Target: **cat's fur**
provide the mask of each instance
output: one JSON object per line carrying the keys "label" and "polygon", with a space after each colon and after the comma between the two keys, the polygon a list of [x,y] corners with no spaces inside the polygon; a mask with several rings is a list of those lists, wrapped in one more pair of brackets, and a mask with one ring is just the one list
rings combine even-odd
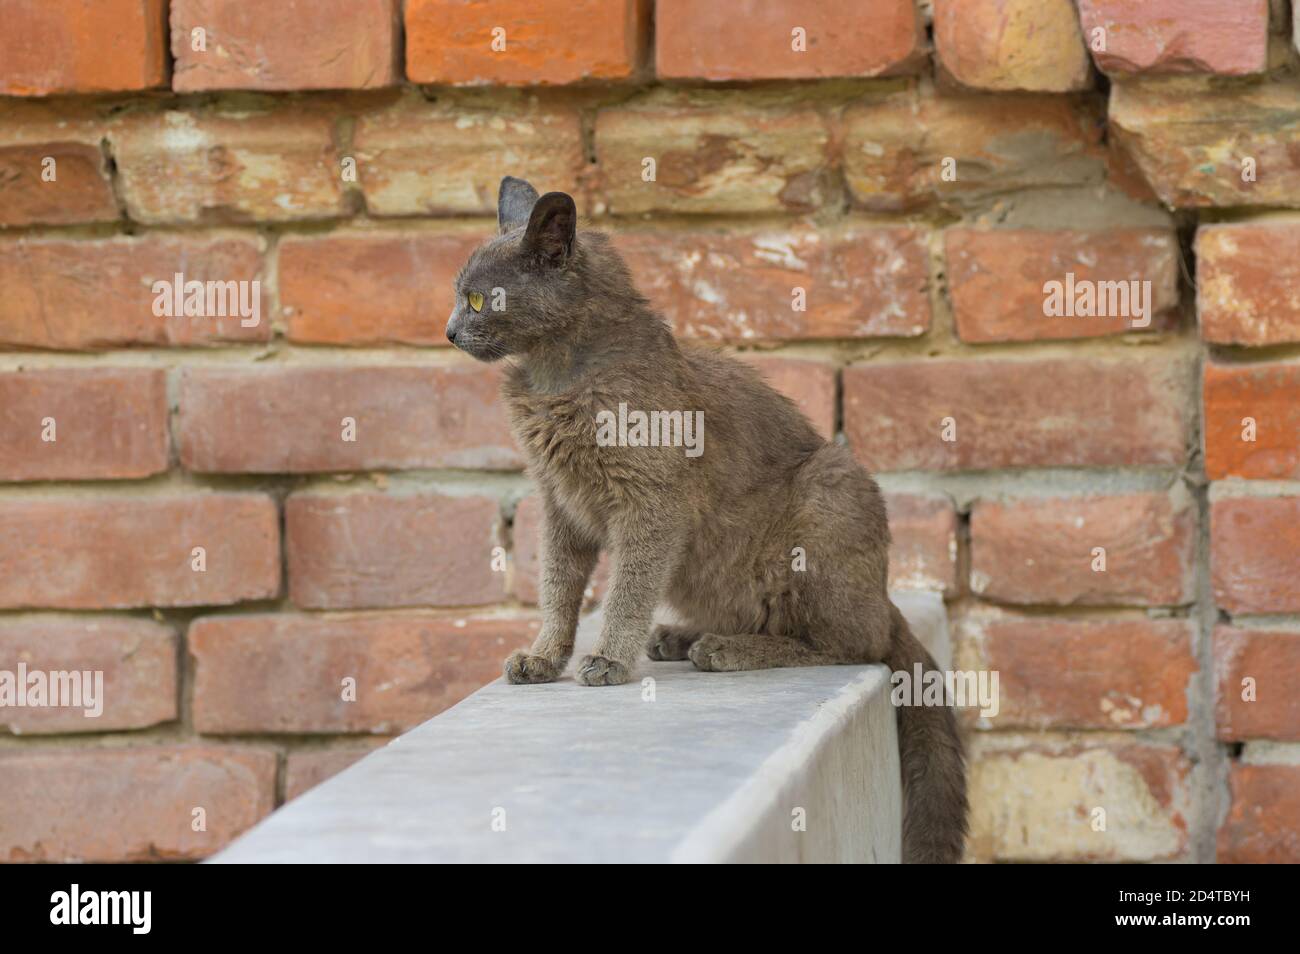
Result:
{"label": "cat's fur", "polygon": [[[506,177],[499,195],[500,234],[474,252],[456,280],[457,303],[446,330],[454,345],[482,360],[510,359],[503,390],[514,428],[543,501],[542,631],[531,649],[508,658],[505,673],[513,684],[555,681],[570,659],[585,586],[602,549],[613,558],[600,642],[577,666],[577,682],[594,687],[627,682],[642,653],[657,661],[689,659],[702,671],[729,671],[773,667],[882,662],[894,671],[937,667],[886,593],[889,532],[879,487],[843,446],[823,440],[790,401],[767,386],[753,369],[724,355],[679,347],[668,327],[633,286],[628,270],[604,234],[576,229],[575,203],[561,192],[540,196],[524,181]],[[951,710],[945,707],[899,707],[899,737],[905,795],[904,858],[914,862],[956,862],[963,852],[967,808],[962,747]],[[692,458],[680,447],[597,446],[597,414],[616,410],[622,401],[631,409],[704,413],[704,452]],[[653,615],[661,601],[671,605],[686,626],[654,626]],[[803,548],[807,567],[797,570],[795,548]],[[484,295],[477,312],[468,301],[471,292]]]}

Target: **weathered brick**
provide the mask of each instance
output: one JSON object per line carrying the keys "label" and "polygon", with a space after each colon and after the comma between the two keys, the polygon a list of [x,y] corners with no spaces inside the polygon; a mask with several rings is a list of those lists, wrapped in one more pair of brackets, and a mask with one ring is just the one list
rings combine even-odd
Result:
{"label": "weathered brick", "polygon": [[359,114],[353,138],[358,175],[370,213],[381,216],[416,215],[495,215],[499,184],[504,174],[524,174],[541,192],[564,191],[575,195],[581,209],[583,204],[578,175],[586,165],[578,112],[562,103],[539,102],[535,97],[508,99],[446,94],[433,103],[409,94],[386,106]]}
{"label": "weathered brick", "polygon": [[1275,363],[1246,365],[1224,365],[1207,362],[1204,369],[1203,392],[1206,472],[1210,478],[1293,479],[1300,476],[1300,364]]}
{"label": "weathered brick", "polygon": [[110,132],[123,200],[132,219],[148,224],[310,220],[341,216],[348,211],[343,188],[343,168],[332,141],[333,117],[323,110],[298,103],[255,112],[181,111],[143,112],[123,117]]}
{"label": "weathered brick", "polygon": [[788,229],[751,232],[640,230],[618,234],[616,241],[641,289],[673,325],[678,336],[711,341],[766,341],[924,335],[930,326],[929,256],[924,233],[910,228],[853,228],[828,231],[799,226]]}
{"label": "weathered brick", "polygon": [[375,740],[375,744],[363,747],[352,744],[341,748],[312,749],[290,752],[286,758],[285,779],[285,802],[292,800],[349,767],[377,748],[387,744],[387,740]]}
{"label": "weathered brick", "polygon": [[837,374],[835,366],[825,361],[785,357],[755,353],[743,353],[740,358],[759,371],[769,385],[793,401],[824,438],[831,441],[835,433]]}
{"label": "weathered brick", "polygon": [[1211,506],[1211,565],[1215,599],[1219,608],[1232,614],[1300,613],[1300,589],[1295,585],[1300,578],[1300,496],[1285,497],[1242,497],[1213,500]]}
{"label": "weathered brick", "polygon": [[1208,79],[1166,79],[1114,84],[1111,91],[1109,117],[1112,137],[1131,154],[1163,203],[1172,207],[1247,206],[1300,207],[1300,78],[1278,75],[1258,83],[1225,87]]}
{"label": "weathered brick", "polygon": [[987,599],[1006,603],[1068,605],[1178,605],[1193,602],[1196,513],[1189,495],[1179,484],[1173,492],[1038,498],[1002,501],[978,501],[971,510],[971,590]]}
{"label": "weathered brick", "polygon": [[851,365],[842,372],[845,435],[866,467],[876,471],[925,470],[977,470],[1013,467],[1179,466],[1185,460],[1189,419],[1189,366],[1179,358],[1149,357],[1116,361],[1093,358],[987,359],[978,361],[947,358]]}
{"label": "weathered brick", "polygon": [[[251,493],[189,493],[164,497],[18,498],[0,502],[0,607],[97,608],[212,605],[275,597],[279,590],[280,562],[277,506],[270,497]],[[196,570],[195,547],[204,547],[205,570]]]}
{"label": "weathered brick", "polygon": [[337,366],[231,369],[190,367],[181,372],[179,388],[178,440],[182,465],[192,471],[224,473],[269,473],[428,468],[515,469],[521,465],[498,394],[498,371],[460,362],[450,366]]}
{"label": "weathered brick", "polygon": [[1218,831],[1217,846],[1217,862],[1224,864],[1300,864],[1300,765],[1280,764],[1244,764],[1233,762],[1229,771],[1230,809]]}
{"label": "weathered brick", "polygon": [[[923,35],[914,0],[832,0],[811,5],[789,0],[734,0],[728,4],[700,3],[695,0],[658,0],[656,7],[656,72],[660,78],[722,81],[892,75],[911,71],[922,62],[921,45]],[[802,29],[803,50],[796,47],[795,29]]]}
{"label": "weathered brick", "polygon": [[[979,747],[971,759],[969,782],[973,810],[968,852],[979,861],[1155,861],[1179,858],[1187,852],[1191,797],[1189,781],[1190,765],[1181,751],[1173,746],[1103,743],[1068,745],[1016,741]],[[1103,820],[1097,809],[1104,811],[1104,830],[1093,830]]]}
{"label": "weathered brick", "polygon": [[[952,229],[945,233],[948,282],[958,334],[966,342],[1083,338],[1141,330],[1162,330],[1178,302],[1178,243],[1173,232],[1158,229],[1124,228],[1097,230]],[[1049,315],[1049,292],[1056,295]]]}
{"label": "weathered brick", "polygon": [[[995,729],[1149,729],[1180,725],[1188,719],[1187,694],[1190,681],[1198,668],[1193,652],[1193,626],[1185,620],[1159,619],[1063,619],[1056,617],[973,619],[964,627],[970,637],[964,641],[962,669],[999,672],[998,712],[978,720],[980,727]],[[978,708],[963,710],[976,718]]]}
{"label": "weathered brick", "polygon": [[1269,0],[1237,0],[1226,4],[1216,0],[1078,0],[1079,17],[1098,67],[1108,73],[1206,73],[1236,75],[1258,73],[1266,67],[1269,20]]}
{"label": "weathered brick", "polygon": [[[170,0],[171,49],[175,60],[172,88],[181,92],[215,89],[294,90],[365,88],[389,86],[401,81],[398,12],[393,0],[315,0],[306,4],[248,4],[233,0]],[[198,27],[205,31],[205,50],[195,50],[192,33]]]}
{"label": "weathered brick", "polygon": [[346,232],[315,236],[285,237],[279,244],[279,299],[291,341],[326,344],[376,344],[393,343],[446,346],[445,325],[454,304],[454,279],[462,264],[488,234],[477,229],[471,232]]}
{"label": "weathered brick", "polygon": [[[0,622],[0,668],[17,674],[19,664],[25,664],[28,674],[39,671],[44,679],[54,680],[53,673],[92,673],[82,685],[81,707],[57,706],[0,707],[0,724],[14,734],[81,733],[143,728],[177,719],[177,636],[171,628],[143,619],[95,617],[17,617]],[[93,673],[102,673],[102,683],[96,687]],[[99,695],[94,700],[84,695],[86,688]]]}
{"label": "weathered brick", "polygon": [[[541,564],[542,501],[535,493],[518,501],[513,522],[513,593],[520,602],[532,605],[539,604],[539,587]],[[603,598],[609,576],[609,556],[602,552],[585,593],[586,601],[592,602]]]}
{"label": "weathered brick", "polygon": [[483,0],[471,4],[460,0],[407,0],[405,7],[407,76],[415,83],[466,85],[547,85],[627,79],[636,72],[644,54],[649,28],[649,0],[572,0],[563,4],[541,4],[524,0]]}
{"label": "weathered brick", "polygon": [[[595,119],[595,147],[600,172],[597,209],[622,216],[654,211],[677,213],[745,213],[809,211],[821,206],[827,195],[825,179],[831,136],[827,121],[809,102],[754,95],[743,91],[673,91],[657,90],[624,104],[600,109]],[[653,159],[653,180],[648,179],[651,170],[645,160]]]}
{"label": "weathered brick", "polygon": [[1217,737],[1226,740],[1266,739],[1300,741],[1300,631],[1247,629],[1223,625],[1215,628],[1214,650],[1217,690]]}
{"label": "weathered brick", "polygon": [[113,221],[120,217],[101,144],[107,127],[93,110],[59,100],[0,103],[0,227],[46,224],[54,225]]}
{"label": "weathered brick", "polygon": [[83,479],[117,479],[148,476],[168,469],[169,438],[165,370],[140,368],[69,368],[0,372],[0,481]]}
{"label": "weathered brick", "polygon": [[[218,235],[150,235],[96,239],[21,238],[0,242],[0,346],[69,350],[85,350],[132,345],[191,346],[230,341],[269,341],[271,334],[270,298],[262,284],[264,272],[262,240],[251,236]],[[236,288],[247,292],[247,301],[257,303],[257,316],[167,316],[154,311],[173,298],[172,291],[177,273],[187,282],[220,282],[213,299],[231,311],[227,282],[250,283]],[[259,297],[252,298],[253,282],[258,282]],[[204,310],[208,308],[205,287]]]}
{"label": "weathered brick", "polygon": [[495,498],[480,495],[452,496],[433,494],[390,495],[381,493],[294,494],[285,503],[286,548],[290,597],[299,608],[328,609],[409,606],[466,606],[500,601],[505,595],[505,572],[493,572],[493,548],[498,546],[499,504]]}
{"label": "weathered brick", "polygon": [[892,542],[890,550],[889,583],[891,588],[937,590],[953,596],[958,592],[957,577],[958,540],[956,511],[951,498],[944,495],[896,493],[885,493]]}
{"label": "weathered brick", "polygon": [[164,85],[167,78],[165,0],[42,0],[0,0],[0,22],[5,23],[0,35],[0,95],[39,96],[54,94],[141,90]]}
{"label": "weathered brick", "polygon": [[970,88],[1003,91],[1063,92],[1088,88],[1092,74],[1073,0],[934,0],[934,41],[940,64],[954,80]]}
{"label": "weathered brick", "polygon": [[1096,104],[1086,97],[1051,95],[934,95],[911,90],[856,97],[843,114],[842,170],[854,205],[874,211],[911,210],[935,203],[958,211],[991,203],[1011,192],[1032,188],[1101,187],[1120,172],[1100,137],[1105,124]]}
{"label": "weathered brick", "polygon": [[267,614],[199,618],[189,628],[189,647],[196,661],[193,710],[196,730],[205,733],[393,733],[408,729],[442,711],[500,674],[502,663],[512,650],[529,645],[541,626],[534,617],[463,619],[417,615],[370,615],[327,617]]}
{"label": "weathered brick", "polygon": [[[269,750],[231,746],[173,745],[140,748],[9,750],[0,755],[0,769],[5,779],[6,796],[0,803],[0,856],[10,861],[95,862],[194,860],[209,856],[273,809],[277,755]],[[197,810],[201,809],[205,830],[196,830]]]}
{"label": "weathered brick", "polygon": [[1257,346],[1300,342],[1300,252],[1300,223],[1245,222],[1200,226],[1194,244],[1197,263],[1197,306],[1202,338],[1213,343]]}

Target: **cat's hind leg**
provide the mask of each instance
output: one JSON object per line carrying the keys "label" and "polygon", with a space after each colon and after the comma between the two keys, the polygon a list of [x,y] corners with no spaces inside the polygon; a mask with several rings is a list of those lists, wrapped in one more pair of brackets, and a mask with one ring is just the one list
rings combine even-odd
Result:
{"label": "cat's hind leg", "polygon": [[807,643],[790,637],[760,634],[730,635],[704,634],[689,647],[688,656],[698,669],[711,672],[752,670],[785,667],[798,667],[842,664],[857,661],[816,649]]}
{"label": "cat's hind leg", "polygon": [[691,646],[705,634],[699,629],[677,625],[661,624],[655,626],[647,646],[647,655],[651,660],[662,661],[675,661],[687,659]]}

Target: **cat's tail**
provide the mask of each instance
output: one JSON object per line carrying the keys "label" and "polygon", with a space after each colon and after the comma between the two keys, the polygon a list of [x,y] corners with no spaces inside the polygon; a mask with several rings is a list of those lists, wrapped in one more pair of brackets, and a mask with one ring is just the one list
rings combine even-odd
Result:
{"label": "cat's tail", "polygon": [[[961,859],[967,830],[967,799],[963,748],[952,709],[948,706],[902,705],[897,707],[899,744],[904,801],[902,849],[904,863],[956,863]],[[938,670],[937,663],[911,632],[909,625],[896,606],[891,606],[891,645],[884,662],[892,672],[905,672],[912,678],[917,663],[926,671]]]}

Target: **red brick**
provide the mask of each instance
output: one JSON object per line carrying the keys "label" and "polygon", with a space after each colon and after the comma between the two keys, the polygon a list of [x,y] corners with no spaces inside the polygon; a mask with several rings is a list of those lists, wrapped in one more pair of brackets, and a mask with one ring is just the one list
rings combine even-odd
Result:
{"label": "red brick", "polygon": [[[1217,688],[1217,737],[1226,740],[1270,739],[1300,742],[1300,630],[1266,630],[1219,626],[1214,632],[1214,653]],[[1247,689],[1242,682],[1251,679],[1250,699],[1242,698]]]}
{"label": "red brick", "polygon": [[[1154,356],[1120,361],[1091,358],[987,359],[978,361],[942,358],[904,362],[853,364],[843,371],[844,431],[867,468],[878,471],[923,470],[975,470],[1022,467],[1180,466],[1186,457],[1189,393],[1188,368],[1182,360]],[[955,442],[942,440],[946,417],[955,420]]]}
{"label": "red brick", "polygon": [[[175,59],[173,89],[182,92],[216,89],[291,90],[365,88],[389,86],[400,82],[398,13],[393,0],[314,0],[310,3],[248,4],[233,0],[172,0],[170,9],[171,49]],[[206,33],[206,51],[193,50],[192,30],[202,27]]]}
{"label": "red brick", "polygon": [[[971,511],[971,590],[987,599],[1005,603],[1067,605],[1178,605],[1193,602],[1193,568],[1196,533],[1196,512],[1182,486],[1173,493],[1142,493],[1108,496],[1034,498],[1001,502],[978,501]],[[1097,546],[1105,549],[1105,571],[1093,570]]]}
{"label": "red brick", "polygon": [[165,0],[44,0],[0,0],[0,21],[5,25],[0,34],[0,94],[25,96],[139,90],[160,86],[166,83]]}
{"label": "red brick", "polygon": [[[757,232],[643,230],[618,234],[616,244],[627,260],[639,288],[669,320],[680,337],[712,341],[742,342],[922,335],[930,328],[929,255],[924,234],[911,228],[877,228],[828,231],[803,227]],[[804,290],[802,311],[794,310],[796,287]]]}
{"label": "red brick", "polygon": [[[215,605],[277,596],[280,572],[278,514],[272,498],[252,493],[190,493],[164,497],[110,496],[83,498],[11,499],[0,503],[0,607],[103,608]],[[205,548],[207,569],[200,572],[192,568],[194,547]]]}
{"label": "red brick", "polygon": [[467,233],[377,232],[332,233],[327,235],[286,237],[279,242],[279,297],[290,340],[320,344],[382,344],[447,345],[445,326],[454,304],[454,279],[472,251],[487,235],[482,230]]}
{"label": "red brick", "polygon": [[287,755],[285,775],[285,802],[295,798],[339,773],[383,745],[387,744],[387,740],[376,740],[375,744],[361,748],[351,745],[343,748],[313,749],[291,752]]}
{"label": "red brick", "polygon": [[586,168],[582,128],[576,108],[537,98],[505,102],[498,97],[487,101],[464,94],[446,93],[432,103],[410,93],[389,105],[363,112],[357,118],[353,140],[357,170],[369,213],[379,216],[446,215],[495,215],[500,179],[508,171],[523,172],[542,192],[561,191],[573,194],[581,209],[584,205],[578,174]]}
{"label": "red brick", "polygon": [[1233,762],[1229,771],[1230,809],[1218,831],[1217,846],[1217,862],[1227,864],[1300,864],[1300,765],[1274,764],[1243,764]]}
{"label": "red brick", "polygon": [[[180,376],[178,438],[182,466],[193,471],[223,473],[267,473],[436,468],[517,469],[521,465],[498,394],[498,371],[460,362],[450,366],[330,366],[245,369],[185,368]],[[344,441],[343,418],[355,420],[355,441]]]}
{"label": "red brick", "polygon": [[[951,228],[945,234],[948,282],[958,334],[964,342],[980,342],[1083,338],[1141,330],[1161,330],[1178,301],[1178,244],[1174,233],[1158,229],[1124,228],[1090,231]],[[1114,312],[1103,317],[1077,315],[1078,292],[1085,287],[1097,296],[1094,311]],[[1051,282],[1058,283],[1058,309],[1066,314],[1046,315]],[[1099,282],[1124,283],[1114,298]],[[1137,315],[1138,304],[1146,300],[1145,324]],[[1150,292],[1134,294],[1133,281]]]}
{"label": "red brick", "polygon": [[[230,746],[173,745],[142,748],[11,750],[0,756],[0,770],[5,776],[6,796],[0,803],[0,856],[10,861],[93,862],[196,860],[212,854],[273,809],[277,755],[269,750]],[[206,830],[194,831],[197,819],[202,818]]]}
{"label": "red brick", "polygon": [[[1238,477],[1254,479],[1295,479],[1300,475],[1300,364],[1222,365],[1206,362],[1203,387],[1206,472],[1211,479]],[[1244,439],[1250,434],[1246,418],[1254,421],[1254,441]]]}
{"label": "red brick", "polygon": [[[914,0],[830,0],[812,5],[791,0],[734,0],[728,3],[701,3],[694,0],[658,0],[656,7],[656,71],[660,78],[718,80],[808,79],[849,76],[876,76],[910,71],[923,60],[920,50],[923,35]],[[804,29],[805,50],[794,50],[794,28]]]}
{"label": "red brick", "polygon": [[1217,607],[1230,613],[1300,613],[1300,519],[1300,496],[1285,497],[1247,497],[1218,499],[1211,503],[1211,562],[1214,591]]}
{"label": "red brick", "polygon": [[[1193,815],[1190,762],[1177,746],[1131,744],[1091,741],[1075,745],[999,739],[996,744],[976,745],[970,757],[969,780],[972,810],[968,853],[978,861],[1137,861],[1184,860],[1189,847],[1188,827]],[[1094,830],[1097,808],[1105,812],[1105,830]]]}
{"label": "red brick", "polygon": [[956,512],[952,500],[946,496],[897,493],[885,493],[892,544],[890,550],[889,580],[890,588],[934,590],[950,595],[957,594],[957,563],[958,549]]}
{"label": "red brick", "polygon": [[1300,342],[1300,263],[1300,223],[1242,223],[1202,226],[1197,233],[1195,247],[1197,263],[1197,303],[1202,339],[1215,343],[1257,346]]}
{"label": "red brick", "polygon": [[115,221],[121,216],[112,192],[106,160],[100,145],[107,128],[94,110],[60,100],[51,102],[34,100],[0,103],[0,227],[42,224],[54,225]]}
{"label": "red brick", "polygon": [[433,494],[387,495],[380,492],[339,495],[294,494],[285,503],[286,548],[290,597],[299,608],[330,609],[405,606],[466,606],[500,601],[505,595],[505,573],[492,571],[493,548],[498,545],[499,504],[496,499],[480,495],[448,496]]}
{"label": "red brick", "polygon": [[[1267,64],[1269,0],[1236,0],[1228,5],[1217,0],[1078,0],[1079,15],[1097,66],[1108,73],[1206,73],[1236,75],[1262,72]],[[1105,52],[1096,50],[1097,29],[1104,31]]]}
{"label": "red brick", "polygon": [[[1220,207],[1300,207],[1300,150],[1296,149],[1297,129],[1294,117],[1300,109],[1300,78],[1282,72],[1242,86],[1203,77],[1113,84],[1107,113],[1110,139],[1129,153],[1164,205],[1179,208]],[[1251,178],[1246,158],[1253,160],[1254,174]]]}
{"label": "red brick", "polygon": [[[0,623],[0,667],[16,674],[20,663],[31,673],[83,672],[102,673],[102,693],[90,709],[100,708],[100,715],[89,714],[84,707],[7,707],[0,709],[0,723],[15,734],[80,733],[144,728],[177,719],[177,638],[173,629],[145,619],[78,617],[13,618]],[[96,691],[93,675],[85,687]],[[92,702],[83,696],[83,706]]]}
{"label": "red brick", "polygon": [[[1070,620],[1054,618],[992,619],[976,625],[974,655],[979,658],[975,668],[999,672],[999,712],[979,722],[983,727],[997,729],[1149,729],[1180,725],[1188,719],[1187,694],[1190,680],[1198,668],[1193,652],[1193,628],[1187,621],[1165,619]],[[973,719],[980,710],[967,709]]]}
{"label": "red brick", "polygon": [[70,350],[85,350],[133,345],[189,346],[231,341],[268,341],[271,336],[270,297],[262,286],[257,326],[243,327],[240,317],[171,317],[154,315],[155,304],[171,291],[153,292],[155,282],[166,282],[169,290],[180,272],[186,282],[263,282],[262,241],[250,236],[217,235],[152,235],[81,240],[24,238],[0,242],[0,346]]}
{"label": "red brick", "polygon": [[1064,92],[1089,88],[1091,77],[1088,57],[1073,0],[934,0],[934,40],[939,61],[948,74],[959,83],[970,88],[1004,91]]}
{"label": "red brick", "polygon": [[[844,179],[854,206],[874,211],[907,211],[935,204],[959,212],[1003,201],[1008,193],[1035,188],[1100,188],[1122,171],[1100,138],[1106,122],[1096,103],[1088,97],[1052,95],[937,95],[908,90],[857,95],[843,112],[841,151]],[[944,177],[946,159],[954,160],[955,180]]]}
{"label": "red brick", "polygon": [[[563,4],[541,4],[524,0],[405,0],[407,74],[412,82],[426,84],[477,85],[544,85],[567,84],[587,80],[622,80],[637,72],[649,34],[649,0],[572,0]],[[492,49],[497,29],[504,30],[505,50]]]}
{"label": "red brick", "polygon": [[[195,658],[194,724],[202,733],[394,733],[408,729],[446,709],[500,674],[502,663],[512,650],[529,645],[541,626],[534,618],[462,619],[422,615],[300,616],[286,614],[207,617],[196,620],[189,629],[189,647]],[[355,701],[344,701],[344,679],[355,679]]]}
{"label": "red brick", "polygon": [[[148,476],[168,469],[169,438],[165,370],[140,368],[58,368],[0,373],[0,470],[0,481],[80,479],[117,479]],[[55,441],[45,441],[45,419],[52,417]]]}
{"label": "red brick", "polygon": [[[757,98],[743,90],[670,91],[654,90],[627,103],[599,109],[595,122],[595,148],[599,172],[595,210],[623,216],[649,212],[682,213],[764,213],[809,212],[821,207],[830,194],[827,180],[832,138],[828,120],[818,112],[818,104],[810,100]],[[655,159],[653,182],[643,179],[646,157]]]}
{"label": "red brick", "polygon": [[335,117],[323,109],[297,103],[255,111],[223,112],[216,110],[145,112],[126,115],[110,132],[122,196],[132,219],[148,224],[313,220],[343,216],[349,211],[343,189],[343,167],[332,140]]}
{"label": "red brick", "polygon": [[[532,605],[539,604],[539,584],[541,569],[542,502],[534,493],[520,500],[516,508],[513,525],[513,593],[520,602]],[[602,552],[585,593],[586,600],[590,604],[603,598],[608,581],[608,555]]]}
{"label": "red brick", "polygon": [[836,428],[835,416],[836,410],[837,372],[835,366],[825,361],[784,357],[754,353],[743,353],[740,358],[758,370],[770,386],[792,400],[826,440],[833,440]]}

